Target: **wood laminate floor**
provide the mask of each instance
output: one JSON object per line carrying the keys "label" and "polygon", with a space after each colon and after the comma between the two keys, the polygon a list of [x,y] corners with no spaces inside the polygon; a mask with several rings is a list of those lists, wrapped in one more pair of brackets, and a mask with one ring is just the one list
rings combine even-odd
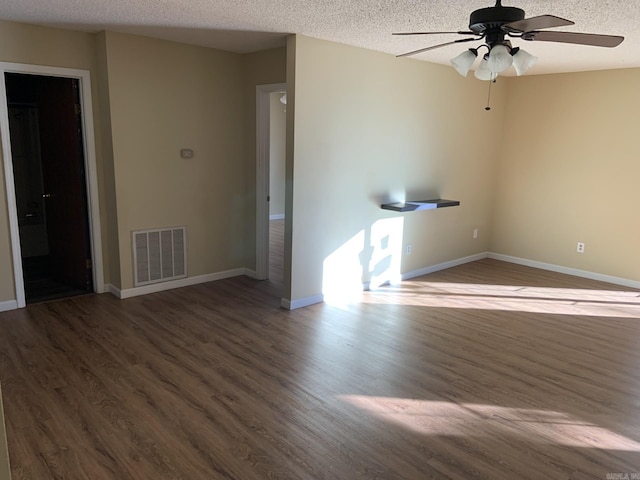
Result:
{"label": "wood laminate floor", "polygon": [[105,295],[77,297],[0,314],[0,370],[13,480],[76,479],[107,480],[143,479],[238,480],[269,479],[536,479],[578,480],[620,478],[607,475],[640,473],[640,295],[638,291],[486,259],[364,294],[360,303],[338,306],[321,304],[291,312],[281,309],[268,284],[241,277],[124,300]]}
{"label": "wood laminate floor", "polygon": [[282,296],[283,282],[284,272],[283,268],[284,260],[284,219],[279,219],[275,220],[270,220],[269,225],[269,281],[273,286],[278,295]]}
{"label": "wood laminate floor", "polygon": [[10,471],[8,455],[8,449],[6,435],[6,430],[4,422],[4,411],[2,399],[2,393],[0,388],[0,480],[10,480]]}

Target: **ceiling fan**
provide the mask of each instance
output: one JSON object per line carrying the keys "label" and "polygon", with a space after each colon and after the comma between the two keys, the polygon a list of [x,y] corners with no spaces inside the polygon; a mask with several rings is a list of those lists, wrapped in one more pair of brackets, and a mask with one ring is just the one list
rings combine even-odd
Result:
{"label": "ceiling fan", "polygon": [[393,35],[415,35],[454,34],[469,37],[435,45],[398,55],[402,57],[416,54],[459,43],[483,40],[485,42],[476,48],[471,48],[451,60],[452,65],[461,75],[466,76],[478,55],[478,50],[483,47],[487,48],[475,73],[476,77],[482,80],[494,80],[499,74],[513,65],[517,75],[523,75],[538,59],[518,47],[512,47],[511,42],[504,37],[519,38],[526,41],[544,41],[606,47],[617,47],[625,38],[621,36],[559,31],[545,31],[545,29],[570,25],[574,25],[574,22],[552,15],[544,15],[526,18],[524,10],[516,7],[502,6],[501,0],[496,0],[495,6],[475,10],[470,14],[469,31],[441,32],[411,32],[393,33]]}

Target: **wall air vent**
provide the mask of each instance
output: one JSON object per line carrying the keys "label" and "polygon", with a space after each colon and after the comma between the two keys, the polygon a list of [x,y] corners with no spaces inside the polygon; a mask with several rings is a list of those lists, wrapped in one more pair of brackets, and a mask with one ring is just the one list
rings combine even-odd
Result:
{"label": "wall air vent", "polygon": [[173,227],[173,228],[133,231],[134,277],[134,285],[139,286],[168,281],[186,277],[186,227]]}

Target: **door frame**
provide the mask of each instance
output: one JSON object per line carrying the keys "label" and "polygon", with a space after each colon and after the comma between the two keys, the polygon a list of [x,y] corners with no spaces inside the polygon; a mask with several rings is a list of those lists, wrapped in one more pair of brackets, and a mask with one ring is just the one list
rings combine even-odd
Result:
{"label": "door frame", "polygon": [[90,71],[84,70],[4,62],[0,62],[0,136],[3,160],[12,254],[17,307],[22,309],[26,304],[19,230],[11,149],[5,73],[12,73],[61,77],[79,80],[84,161],[85,163],[85,180],[88,204],[88,216],[92,261],[93,286],[96,293],[104,293],[103,256],[99,202],[96,155],[93,115]]}
{"label": "door frame", "polygon": [[269,159],[270,151],[270,93],[286,92],[287,87],[286,83],[256,85],[256,268],[255,273],[257,279],[264,280],[268,278],[269,268],[269,215],[270,163]]}

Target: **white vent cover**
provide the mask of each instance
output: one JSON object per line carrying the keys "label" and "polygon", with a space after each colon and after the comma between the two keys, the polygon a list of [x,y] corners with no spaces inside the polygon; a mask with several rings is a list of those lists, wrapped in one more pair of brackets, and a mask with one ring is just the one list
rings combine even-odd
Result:
{"label": "white vent cover", "polygon": [[163,229],[133,231],[134,271],[134,286],[141,286],[186,277],[186,227],[175,227]]}

